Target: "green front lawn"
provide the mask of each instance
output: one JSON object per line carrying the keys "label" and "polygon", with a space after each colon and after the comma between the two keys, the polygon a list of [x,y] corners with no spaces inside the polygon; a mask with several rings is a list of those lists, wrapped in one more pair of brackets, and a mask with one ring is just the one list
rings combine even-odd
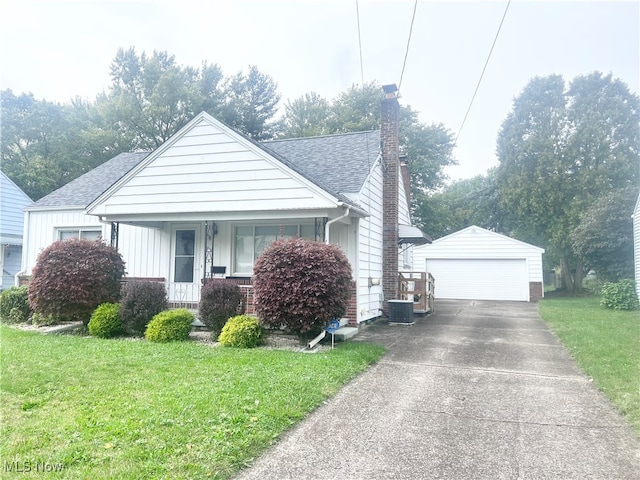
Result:
{"label": "green front lawn", "polygon": [[611,400],[630,422],[640,436],[640,311],[615,311],[599,306],[599,297],[550,297],[541,301],[539,307],[541,316],[571,353],[580,367]]}
{"label": "green front lawn", "polygon": [[62,473],[47,473],[47,478],[84,479],[138,479],[227,478],[258,455],[284,431],[340,389],[343,384],[381,356],[383,347],[358,343],[340,344],[335,350],[313,354],[263,349],[245,350],[212,347],[192,342],[157,344],[144,341],[106,340],[76,336],[46,336],[1,325],[0,446],[1,478],[9,477],[11,469],[30,467],[33,473],[41,465],[49,470],[62,466]]}

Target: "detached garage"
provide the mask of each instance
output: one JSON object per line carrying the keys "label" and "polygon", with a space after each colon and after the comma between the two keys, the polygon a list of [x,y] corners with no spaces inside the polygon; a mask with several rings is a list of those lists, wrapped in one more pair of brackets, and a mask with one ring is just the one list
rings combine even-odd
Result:
{"label": "detached garage", "polygon": [[543,283],[542,260],[543,249],[476,226],[471,226],[434,241],[430,244],[413,248],[414,264],[416,270],[424,268],[435,277],[435,299],[443,299],[509,300],[516,301],[535,301],[543,297]]}

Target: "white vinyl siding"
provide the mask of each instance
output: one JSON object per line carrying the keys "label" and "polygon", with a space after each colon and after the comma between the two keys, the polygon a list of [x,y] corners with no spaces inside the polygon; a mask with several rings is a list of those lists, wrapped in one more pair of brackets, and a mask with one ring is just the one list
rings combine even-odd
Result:
{"label": "white vinyl siding", "polygon": [[213,119],[201,118],[172,143],[147,160],[109,195],[90,208],[90,213],[106,215],[147,214],[166,214],[188,212],[228,212],[289,210],[294,206],[298,209],[336,208],[336,204],[327,194],[252,144],[217,124]]}
{"label": "white vinyl siding", "polygon": [[[402,169],[401,167],[398,173],[399,182],[398,195],[399,193],[398,204],[398,224],[411,225],[410,211],[410,207],[407,202],[407,198],[405,186],[402,173]],[[399,259],[398,263],[400,271],[413,271],[413,245],[401,245],[399,252]],[[410,186],[406,186],[406,188],[410,188]]]}
{"label": "white vinyl siding", "polygon": [[61,211],[31,211],[26,215],[28,238],[24,238],[23,253],[25,261],[23,267],[29,275],[40,252],[51,244],[59,239],[59,231],[64,230],[99,230],[103,238],[109,238],[106,226],[100,223],[97,217],[86,215],[80,210],[65,210]]}
{"label": "white vinyl siding", "polygon": [[359,220],[359,250],[357,267],[358,289],[358,320],[362,321],[374,318],[380,315],[382,289],[381,285],[369,286],[369,278],[382,279],[382,236],[383,232],[382,219],[382,165],[378,159],[355,202],[368,210],[369,216]]}
{"label": "white vinyl siding", "polygon": [[426,259],[426,269],[433,275],[436,280],[435,295],[437,299],[461,299],[494,300],[528,301],[528,293],[527,268],[525,259]]}
{"label": "white vinyl siding", "polygon": [[23,228],[24,214],[22,210],[32,202],[3,172],[0,172],[0,235],[2,243],[7,244],[11,243],[8,237],[16,237],[16,242],[12,244],[21,244],[21,238],[23,234]]}

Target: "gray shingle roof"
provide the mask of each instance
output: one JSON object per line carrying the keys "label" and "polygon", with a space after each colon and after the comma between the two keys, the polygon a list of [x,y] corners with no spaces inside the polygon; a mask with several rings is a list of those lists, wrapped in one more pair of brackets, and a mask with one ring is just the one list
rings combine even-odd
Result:
{"label": "gray shingle roof", "polygon": [[[347,193],[356,193],[360,191],[372,166],[379,153],[380,131],[369,131],[343,134],[269,141],[255,144],[327,192],[348,203],[357,206],[343,194]],[[122,153],[34,203],[30,208],[36,209],[50,207],[73,207],[84,208],[94,201],[112,185],[149,155],[149,151],[138,153]]]}
{"label": "gray shingle roof", "polygon": [[293,164],[299,172],[315,183],[320,186],[326,185],[329,192],[340,194],[349,193],[356,193],[360,191],[373,164],[377,158],[380,146],[380,131],[368,131],[333,135],[277,140],[263,142],[262,145],[283,157]]}
{"label": "gray shingle roof", "polygon": [[29,209],[47,207],[86,207],[146,157],[150,152],[142,152],[138,153],[122,153],[35,202]]}

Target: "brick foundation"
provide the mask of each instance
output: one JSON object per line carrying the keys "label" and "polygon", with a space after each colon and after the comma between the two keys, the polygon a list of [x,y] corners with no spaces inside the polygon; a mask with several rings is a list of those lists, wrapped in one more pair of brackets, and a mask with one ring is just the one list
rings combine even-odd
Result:
{"label": "brick foundation", "polygon": [[529,282],[529,296],[531,302],[537,302],[543,298],[543,286],[542,282]]}

